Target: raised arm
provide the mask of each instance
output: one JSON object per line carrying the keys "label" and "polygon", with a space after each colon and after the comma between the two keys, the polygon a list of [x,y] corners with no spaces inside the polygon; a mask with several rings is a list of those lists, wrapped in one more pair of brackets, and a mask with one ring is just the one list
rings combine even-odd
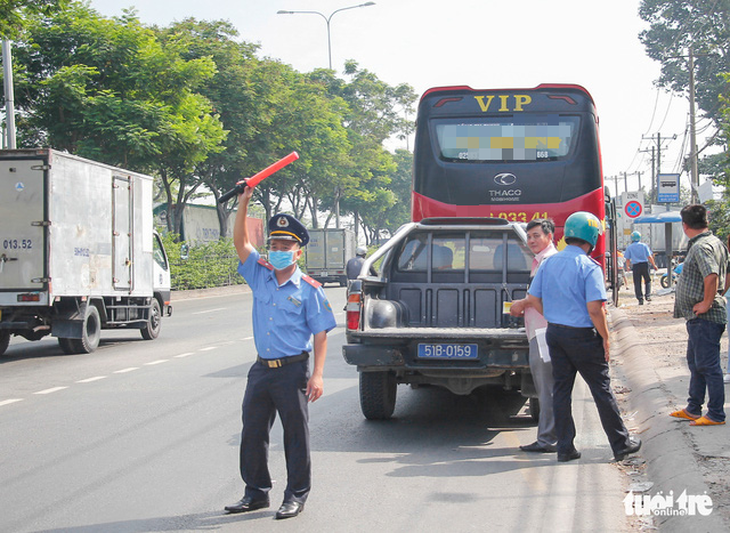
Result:
{"label": "raised arm", "polygon": [[252,197],[253,189],[247,186],[239,197],[239,204],[234,225],[233,234],[234,245],[237,251],[240,260],[243,264],[254,249],[250,239],[247,224],[247,216],[248,206]]}

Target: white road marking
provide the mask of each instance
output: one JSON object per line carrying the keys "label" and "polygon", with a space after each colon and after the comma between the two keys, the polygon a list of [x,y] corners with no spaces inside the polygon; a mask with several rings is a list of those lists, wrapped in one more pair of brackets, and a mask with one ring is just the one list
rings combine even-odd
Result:
{"label": "white road marking", "polygon": [[58,391],[63,390],[69,388],[66,386],[58,386],[60,387],[55,387],[47,389],[33,393],[33,394],[40,395],[50,394]]}
{"label": "white road marking", "polygon": [[166,359],[160,359],[162,360],[151,361],[153,362],[144,363],[145,365],[150,366],[164,363],[170,361]]}
{"label": "white road marking", "polygon": [[105,379],[108,377],[106,376],[97,376],[95,377],[89,378],[82,380],[76,381],[76,383],[88,383],[100,380]]}
{"label": "white road marking", "polygon": [[113,372],[116,374],[121,374],[126,373],[137,370],[140,368],[138,367],[129,367],[127,368],[115,371]]}
{"label": "white road marking", "polygon": [[9,405],[13,403],[17,403],[18,402],[23,401],[23,399],[7,399],[9,400],[0,401],[0,407],[2,406]]}
{"label": "white road marking", "polygon": [[194,354],[194,352],[188,352],[186,353],[185,353],[174,356],[176,358],[183,358]]}
{"label": "white road marking", "polygon": [[198,315],[211,313],[216,312],[224,311],[228,308],[217,308],[213,309],[208,310],[191,313],[193,315]]}
{"label": "white road marking", "polygon": [[216,346],[211,346],[207,347],[199,349],[200,352],[210,351],[215,349],[218,347]]}

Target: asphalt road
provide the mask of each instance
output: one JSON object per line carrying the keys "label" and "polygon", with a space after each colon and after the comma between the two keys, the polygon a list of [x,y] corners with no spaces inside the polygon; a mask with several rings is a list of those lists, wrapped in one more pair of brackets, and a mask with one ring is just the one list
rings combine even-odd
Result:
{"label": "asphalt road", "polygon": [[239,499],[243,488],[238,473],[240,410],[247,372],[255,356],[251,324],[251,295],[247,293],[177,301],[173,317],[165,319],[159,339],[144,342],[137,331],[103,332],[101,347],[91,355],[64,356],[54,338],[32,343],[14,338],[0,365],[0,531],[148,532],[167,531],[487,531],[629,531],[623,505],[625,480],[615,465],[585,386],[579,380],[573,404],[583,459],[558,465],[554,454],[534,456],[519,451],[518,445],[533,442],[536,430],[518,394],[501,392],[460,397],[438,388],[411,389],[400,385],[394,420],[368,423],[359,410],[357,371],[342,359],[344,288],[326,288],[340,326],[330,334],[324,397],[310,407],[314,476],[313,490],[304,512],[297,519],[275,522],[272,517],[281,500],[286,476],[279,422],[272,432],[270,466],[275,482],[271,509],[240,515],[224,515],[222,507]]}

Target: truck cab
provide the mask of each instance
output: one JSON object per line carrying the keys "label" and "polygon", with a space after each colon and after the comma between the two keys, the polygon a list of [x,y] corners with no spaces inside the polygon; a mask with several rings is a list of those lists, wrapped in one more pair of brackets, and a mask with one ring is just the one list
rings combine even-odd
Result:
{"label": "truck cab", "polygon": [[[367,419],[388,419],[394,410],[398,384],[441,386],[457,394],[466,395],[478,388],[490,386],[520,390],[524,396],[534,397],[535,392],[529,368],[528,343],[523,320],[509,315],[510,303],[526,296],[533,256],[527,247],[525,231],[521,225],[498,218],[432,218],[404,225],[393,237],[365,262],[360,275],[348,288],[346,344],[343,348],[344,359],[350,364],[356,366],[360,374],[360,401],[363,414]],[[368,275],[373,264],[378,272],[377,276]]]}

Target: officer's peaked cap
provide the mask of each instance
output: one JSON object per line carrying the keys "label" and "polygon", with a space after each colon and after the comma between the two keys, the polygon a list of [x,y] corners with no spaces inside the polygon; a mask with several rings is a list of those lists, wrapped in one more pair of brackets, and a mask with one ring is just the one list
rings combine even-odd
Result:
{"label": "officer's peaked cap", "polygon": [[298,242],[300,246],[305,246],[309,241],[309,235],[305,226],[293,216],[286,214],[277,214],[271,218],[268,224],[270,239],[276,239],[289,240]]}

